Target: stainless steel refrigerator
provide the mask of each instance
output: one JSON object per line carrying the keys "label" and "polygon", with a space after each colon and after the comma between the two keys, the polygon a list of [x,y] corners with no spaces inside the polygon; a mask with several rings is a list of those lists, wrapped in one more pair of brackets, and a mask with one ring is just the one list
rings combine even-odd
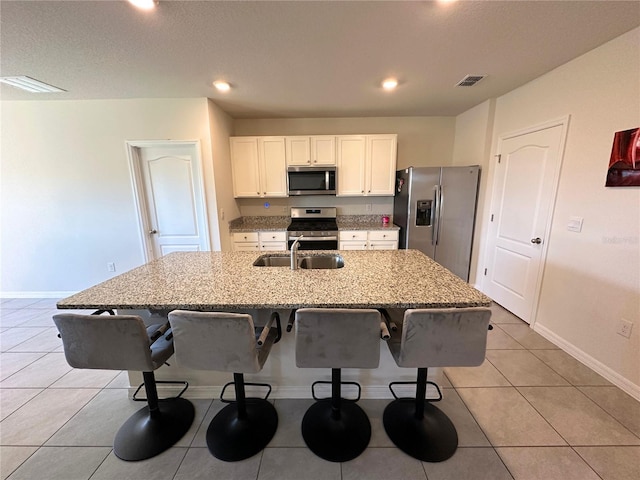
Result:
{"label": "stainless steel refrigerator", "polygon": [[394,223],[400,227],[399,238],[399,248],[418,249],[445,267],[464,280],[468,282],[480,170],[480,166],[466,166],[464,167],[411,167],[396,172],[396,189],[394,201]]}

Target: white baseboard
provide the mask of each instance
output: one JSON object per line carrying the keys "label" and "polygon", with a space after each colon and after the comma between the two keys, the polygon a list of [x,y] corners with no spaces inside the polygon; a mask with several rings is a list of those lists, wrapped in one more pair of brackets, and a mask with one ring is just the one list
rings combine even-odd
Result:
{"label": "white baseboard", "polygon": [[30,298],[39,299],[52,298],[56,298],[62,299],[74,295],[78,291],[24,291],[16,292],[6,291],[2,291],[0,294],[0,298]]}
{"label": "white baseboard", "polygon": [[532,329],[584,364],[621,389],[640,402],[640,386],[633,383],[610,368],[570,343],[566,341],[547,328],[536,323]]}

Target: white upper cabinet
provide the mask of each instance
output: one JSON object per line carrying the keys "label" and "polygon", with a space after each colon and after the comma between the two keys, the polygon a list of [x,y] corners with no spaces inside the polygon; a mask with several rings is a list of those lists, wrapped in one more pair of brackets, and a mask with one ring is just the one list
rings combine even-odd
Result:
{"label": "white upper cabinet", "polygon": [[287,197],[286,178],[285,141],[284,137],[230,137],[230,146],[234,193],[234,197]]}
{"label": "white upper cabinet", "polygon": [[295,136],[285,137],[286,143],[286,162],[288,166],[311,166],[336,165],[336,149],[335,136],[325,135],[319,136]]}
{"label": "white upper cabinet", "polygon": [[337,137],[338,196],[390,196],[394,195],[395,174],[397,154],[397,134],[387,135],[354,135]]}

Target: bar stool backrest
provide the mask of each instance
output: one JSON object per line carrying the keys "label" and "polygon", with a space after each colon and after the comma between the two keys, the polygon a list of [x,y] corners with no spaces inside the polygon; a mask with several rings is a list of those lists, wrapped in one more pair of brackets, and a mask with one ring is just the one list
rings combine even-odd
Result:
{"label": "bar stool backrest", "polygon": [[265,343],[261,349],[256,349],[256,333],[252,316],[247,314],[224,313],[220,312],[199,312],[180,310],[170,312],[169,317],[174,337],[174,344],[176,359],[179,365],[196,370],[212,370],[239,373],[257,373],[262,369],[269,352],[271,343]]}
{"label": "bar stool backrest", "polygon": [[491,312],[489,308],[473,307],[471,308],[432,309],[410,309],[405,312],[400,343],[392,338],[389,347],[399,366],[419,368],[426,367],[455,366],[477,366],[483,363],[485,358],[488,328]]}
{"label": "bar stool backrest", "polygon": [[304,308],[296,311],[295,329],[296,343],[296,366],[303,368],[375,368],[379,365],[380,347],[380,326],[381,316],[377,310],[367,309],[340,309]]}
{"label": "bar stool backrest", "polygon": [[109,316],[68,314],[54,314],[53,319],[60,333],[67,362],[74,368],[120,370],[153,371],[160,365],[152,359],[151,343],[144,322],[140,317],[132,315],[123,315]]}

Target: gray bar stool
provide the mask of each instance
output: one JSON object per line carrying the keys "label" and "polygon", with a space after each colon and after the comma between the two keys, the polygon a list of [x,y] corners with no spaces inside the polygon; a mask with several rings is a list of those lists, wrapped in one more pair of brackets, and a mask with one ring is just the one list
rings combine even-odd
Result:
{"label": "gray bar stool", "polygon": [[148,404],[132,415],[119,429],[114,440],[114,454],[122,460],[133,461],[148,459],[161,453],[175,444],[191,428],[195,413],[192,403],[183,398],[158,399],[154,371],[165,363],[174,351],[168,324],[145,327],[143,320],[138,316],[128,315],[109,316],[69,314],[54,314],[53,319],[60,333],[67,362],[74,368],[142,371]]}
{"label": "gray bar stool", "polygon": [[[177,359],[179,365],[198,370],[213,370],[233,373],[236,398],[235,402],[229,402],[223,399],[224,392],[230,383],[224,386],[220,396],[222,401],[229,404],[216,415],[208,427],[206,437],[207,445],[212,455],[224,461],[238,461],[251,457],[265,448],[275,433],[278,425],[278,417],[274,406],[267,399],[272,387],[266,384],[244,382],[244,373],[256,373],[262,370],[273,344],[279,342],[281,335],[280,319],[277,313],[272,314],[267,324],[261,330],[254,327],[253,318],[248,314],[185,311],[175,310],[168,315],[173,332]],[[245,398],[245,385],[267,386],[269,390],[265,398]],[[271,328],[275,319],[276,328]]]}
{"label": "gray bar stool", "polygon": [[301,368],[332,368],[331,398],[319,399],[315,396],[314,388],[316,384],[325,382],[314,382],[312,389],[313,398],[317,400],[305,413],[302,423],[302,435],[309,449],[318,456],[326,460],[337,462],[347,461],[357,457],[367,448],[371,435],[371,425],[365,412],[355,403],[360,397],[360,386],[354,382],[343,382],[357,385],[359,390],[358,398],[354,401],[341,398],[341,368],[375,368],[379,365],[381,317],[379,311],[367,309],[327,309],[306,308],[297,310],[295,319],[296,365]]}
{"label": "gray bar stool", "polygon": [[[436,383],[427,381],[427,367],[462,366],[477,366],[484,363],[488,328],[491,312],[488,308],[453,309],[425,309],[407,310],[404,314],[404,319],[396,334],[387,343],[398,366],[418,368],[417,382],[392,382],[389,386],[395,399],[386,408],[383,415],[384,428],[395,445],[409,455],[422,461],[439,462],[450,458],[457,449],[458,439],[455,427],[447,415],[429,402],[438,401],[443,397]],[[392,385],[416,383],[416,398],[397,398]],[[427,384],[434,384],[440,396],[434,400],[425,400]]]}

